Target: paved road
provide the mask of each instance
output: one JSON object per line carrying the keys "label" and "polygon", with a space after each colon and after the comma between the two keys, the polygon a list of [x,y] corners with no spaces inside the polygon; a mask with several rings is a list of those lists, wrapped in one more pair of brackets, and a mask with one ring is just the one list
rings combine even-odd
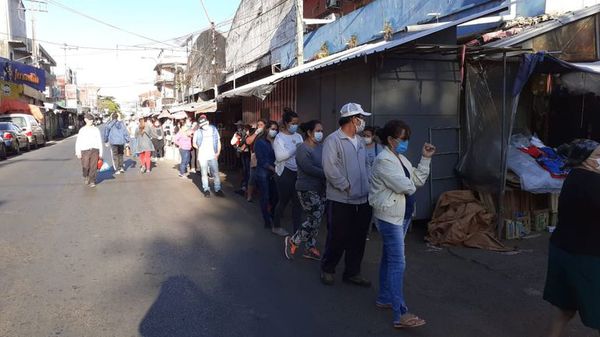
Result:
{"label": "paved road", "polygon": [[[399,332],[391,329],[391,313],[374,309],[375,289],[359,289],[339,282],[333,287],[322,286],[318,280],[318,264],[307,260],[285,261],[282,252],[282,240],[263,230],[257,205],[247,203],[227,189],[227,199],[203,199],[197,187],[198,179],[178,179],[172,163],[162,161],[150,175],[142,175],[134,168],[119,177],[103,173],[96,189],[83,186],[78,162],[73,156],[74,138],[0,162],[0,300],[0,336],[74,336],[145,336],[433,336],[519,337],[540,336],[540,328],[545,326],[549,308],[541,299],[545,262],[544,252],[545,236],[529,244],[531,249],[514,256],[460,249],[433,250],[425,247],[418,229],[409,236],[406,292],[410,309],[428,320],[428,325],[419,329]],[[368,245],[363,272],[375,281],[381,244],[375,233]],[[569,336],[593,336],[575,321],[570,327]]]}

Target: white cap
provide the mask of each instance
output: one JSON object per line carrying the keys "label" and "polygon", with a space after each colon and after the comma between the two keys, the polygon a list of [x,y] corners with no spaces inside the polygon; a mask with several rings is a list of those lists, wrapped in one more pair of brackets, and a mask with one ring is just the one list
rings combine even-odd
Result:
{"label": "white cap", "polygon": [[361,115],[365,116],[369,116],[372,114],[367,112],[363,110],[361,105],[356,103],[347,103],[340,109],[341,117],[348,117],[360,114]]}

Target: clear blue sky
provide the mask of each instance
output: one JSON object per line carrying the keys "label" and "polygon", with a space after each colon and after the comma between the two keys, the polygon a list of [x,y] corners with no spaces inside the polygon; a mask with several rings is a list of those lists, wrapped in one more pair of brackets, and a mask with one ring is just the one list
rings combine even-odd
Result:
{"label": "clear blue sky", "polygon": [[[56,73],[63,73],[64,53],[61,47],[44,41],[73,45],[106,48],[130,48],[125,45],[146,45],[150,47],[169,47],[108,27],[60,7],[51,2],[56,2],[103,21],[150,38],[161,41],[188,34],[208,27],[209,23],[199,0],[144,1],[138,0],[50,0],[47,7],[48,13],[34,13],[36,20],[36,35],[42,45],[53,57],[59,65],[56,69]],[[152,71],[154,61],[148,58],[157,57],[159,50],[123,51],[94,50],[81,48],[67,51],[67,64],[77,70],[80,82],[95,83],[106,87],[100,94],[117,96],[120,100],[135,100],[137,94],[148,90],[154,77]],[[239,4],[240,0],[204,0],[210,19],[218,23],[232,18]],[[28,29],[31,29],[31,12],[27,12]],[[32,6],[30,2],[25,1],[26,7]],[[177,44],[174,40],[168,44]]]}

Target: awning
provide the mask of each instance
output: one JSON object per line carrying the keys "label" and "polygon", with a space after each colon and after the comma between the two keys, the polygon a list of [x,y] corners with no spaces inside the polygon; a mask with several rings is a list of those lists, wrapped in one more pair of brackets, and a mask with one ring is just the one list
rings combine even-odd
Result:
{"label": "awning", "polygon": [[168,110],[162,110],[162,111],[158,116],[158,118],[172,118],[172,117]]}
{"label": "awning", "polygon": [[29,106],[31,113],[35,119],[39,122],[43,122],[44,120],[44,116],[39,106],[34,105],[30,104]]}
{"label": "awning", "polygon": [[3,98],[0,102],[0,114],[5,113],[11,112],[30,113],[30,109],[29,104],[23,102],[15,99]]}
{"label": "awning", "polygon": [[453,21],[444,23],[423,31],[407,33],[399,33],[394,40],[369,43],[300,65],[270,76],[223,93],[217,96],[217,100],[238,96],[254,96],[263,100],[267,97],[274,88],[276,83],[286,78],[296,76],[303,73],[309,72],[336,64],[342,62],[377,53],[392,49],[430,35],[461,24],[508,9],[509,3]]}
{"label": "awning", "polygon": [[172,113],[183,111],[199,113],[215,112],[217,109],[217,102],[210,100],[212,101],[202,101],[191,103],[189,103],[169,108],[171,109],[168,110]]}
{"label": "awning", "polygon": [[175,119],[184,119],[188,117],[186,112],[184,111],[180,111],[170,115],[170,118]]}

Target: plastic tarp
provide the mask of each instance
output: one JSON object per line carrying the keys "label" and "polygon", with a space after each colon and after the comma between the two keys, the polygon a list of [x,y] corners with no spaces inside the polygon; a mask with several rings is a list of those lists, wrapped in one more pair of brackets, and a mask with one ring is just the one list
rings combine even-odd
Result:
{"label": "plastic tarp", "polygon": [[514,146],[510,144],[507,157],[507,165],[509,169],[519,176],[521,184],[521,189],[525,191],[537,194],[548,193],[559,193],[565,180],[553,178],[550,173],[541,167],[534,158],[518,149]]}
{"label": "plastic tarp", "polygon": [[29,104],[19,101],[19,100],[3,98],[0,102],[0,114],[3,113],[13,112],[26,113],[30,113],[31,111],[29,105]]}
{"label": "plastic tarp", "polygon": [[[506,92],[503,91],[504,75],[504,70],[503,62],[491,61],[472,62],[466,65],[465,102],[465,139],[466,149],[457,169],[469,188],[482,192],[493,193],[499,193],[503,184],[503,156],[502,151],[503,145],[507,147],[519,97],[512,97],[514,80],[516,76],[519,65],[513,62],[507,62],[506,75]],[[503,109],[503,99],[507,100]]]}

